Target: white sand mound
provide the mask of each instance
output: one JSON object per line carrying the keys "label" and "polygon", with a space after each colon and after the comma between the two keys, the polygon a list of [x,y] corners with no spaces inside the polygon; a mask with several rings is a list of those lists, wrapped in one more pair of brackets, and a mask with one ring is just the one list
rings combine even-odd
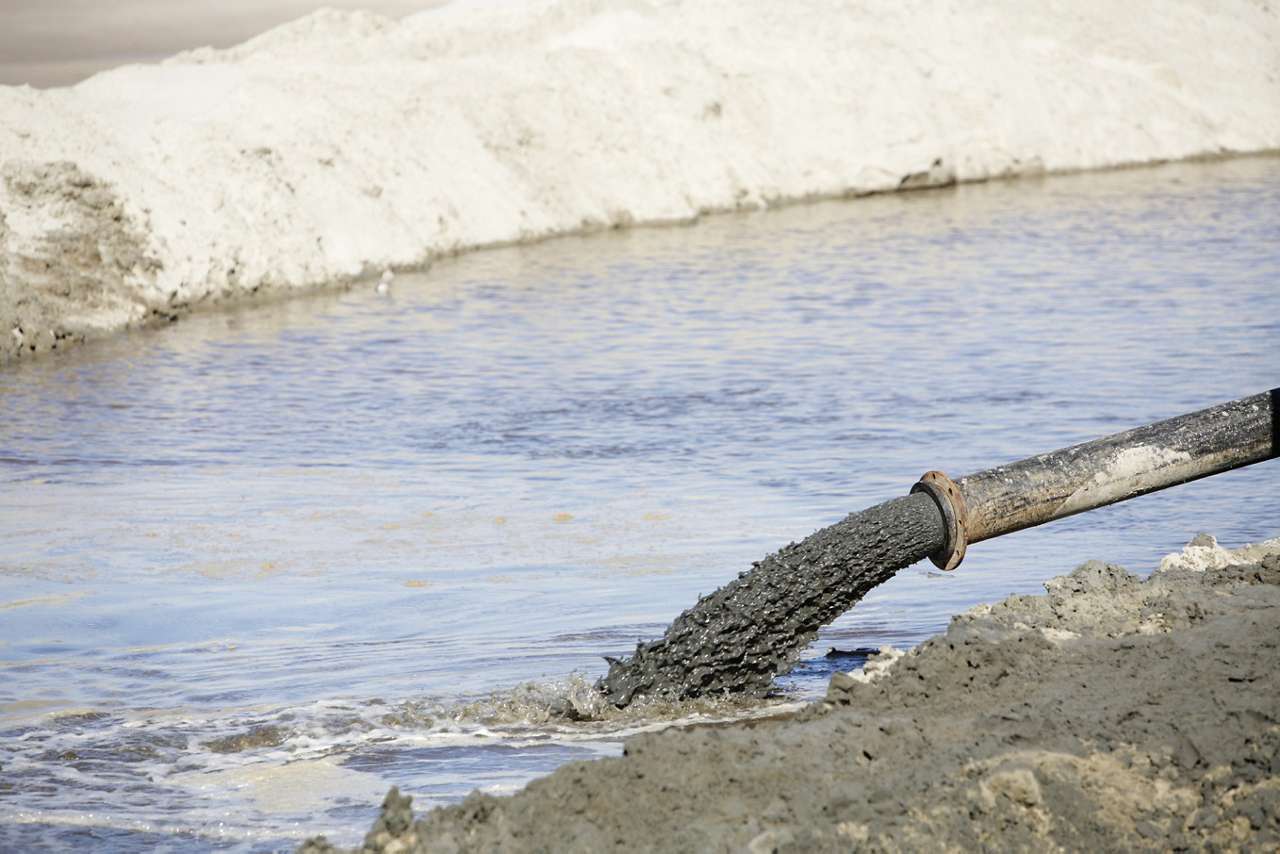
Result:
{"label": "white sand mound", "polygon": [[1254,544],[1247,544],[1237,549],[1231,549],[1221,546],[1213,535],[1201,533],[1186,545],[1182,551],[1169,554],[1162,558],[1158,571],[1165,572],[1184,570],[1199,572],[1218,570],[1231,566],[1261,561],[1267,555],[1280,553],[1280,536]]}
{"label": "white sand mound", "polygon": [[842,2],[834,0],[539,0],[496,4],[457,3],[395,21],[366,13],[320,12],[227,50],[197,49],[159,65],[122,67],[61,91],[0,86],[0,355],[180,311],[199,301],[265,288],[301,287],[397,266],[419,265],[439,253],[602,226],[686,220],[706,211],[1046,170],[1066,170],[1280,147],[1280,7],[1245,0],[1014,2]]}

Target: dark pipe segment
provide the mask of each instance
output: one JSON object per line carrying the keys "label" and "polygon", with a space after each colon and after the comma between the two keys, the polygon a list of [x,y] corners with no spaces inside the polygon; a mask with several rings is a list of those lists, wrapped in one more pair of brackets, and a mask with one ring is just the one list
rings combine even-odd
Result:
{"label": "dark pipe segment", "polygon": [[776,676],[789,670],[820,629],[901,569],[928,556],[946,570],[958,566],[968,544],[1203,477],[1280,456],[1280,393],[1277,389],[951,481],[940,472],[928,472],[909,495],[870,508],[780,550],[682,613],[657,642],[640,642],[630,660],[609,659],[609,671],[595,686],[620,708],[642,695],[678,699],[725,693],[765,694]]}

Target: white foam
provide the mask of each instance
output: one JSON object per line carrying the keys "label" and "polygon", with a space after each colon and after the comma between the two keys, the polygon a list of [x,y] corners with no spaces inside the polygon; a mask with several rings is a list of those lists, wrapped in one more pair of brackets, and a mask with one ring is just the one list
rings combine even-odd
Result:
{"label": "white foam", "polygon": [[[114,188],[159,270],[140,263],[120,274],[139,304],[189,303],[266,286],[298,287],[425,262],[439,253],[602,226],[683,221],[710,210],[757,207],[812,196],[892,190],[907,183],[1095,167],[1280,147],[1280,7],[1238,0],[1112,3],[1098,0],[1035,6],[1004,0],[980,5],[912,2],[853,5],[833,0],[671,0],[533,0],[519,3],[455,4],[396,21],[368,13],[320,12],[227,50],[195,50],[157,65],[126,65],[60,91],[0,86],[0,172],[27,162],[67,161]],[[12,186],[0,180],[0,279],[24,289],[22,259],[56,257],[46,242],[85,212],[57,192],[19,202]],[[119,327],[140,310],[101,305],[72,319],[81,326]]]}
{"label": "white foam", "polygon": [[878,654],[867,660],[863,667],[847,673],[854,681],[865,683],[871,683],[887,675],[896,663],[908,653],[903,650],[886,645],[880,647]]}

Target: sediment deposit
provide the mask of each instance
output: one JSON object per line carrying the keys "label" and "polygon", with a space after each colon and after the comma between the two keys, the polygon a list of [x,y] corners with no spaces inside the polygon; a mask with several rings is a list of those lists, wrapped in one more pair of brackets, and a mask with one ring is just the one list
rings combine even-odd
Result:
{"label": "sediment deposit", "polygon": [[440,254],[597,228],[689,221],[708,211],[757,208],[800,199],[909,189],[991,178],[1280,148],[1280,8],[1246,0],[1114,4],[1097,0],[1035,7],[1004,0],[976,6],[927,0],[875,5],[806,0],[781,5],[764,0],[536,0],[518,3],[453,3],[397,21],[366,13],[320,12],[226,50],[199,49],[158,64],[120,67],[63,90],[0,87],[0,360],[41,352],[121,328],[169,321],[198,306],[244,295],[287,292],[428,262]]}
{"label": "sediment deposit", "polygon": [[[363,848],[364,852],[679,850],[718,851],[809,851],[957,849],[1074,850],[1265,849],[1280,840],[1280,538],[1231,552],[1203,534],[1144,581],[1117,566],[1094,561],[1047,583],[1045,596],[1018,596],[959,615],[945,632],[890,662],[833,678],[825,698],[791,717],[671,730],[631,738],[622,758],[572,763],[507,798],[474,794],[459,805],[433,810],[415,822],[409,800],[393,790]],[[335,850],[319,838],[302,847],[313,854]]]}

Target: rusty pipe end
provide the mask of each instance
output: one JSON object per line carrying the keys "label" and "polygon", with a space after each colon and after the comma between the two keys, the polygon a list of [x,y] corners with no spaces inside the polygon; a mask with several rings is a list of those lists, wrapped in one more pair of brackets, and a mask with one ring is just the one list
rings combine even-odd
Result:
{"label": "rusty pipe end", "polygon": [[911,493],[924,492],[931,497],[941,513],[946,530],[946,541],[940,549],[929,556],[934,565],[946,572],[957,568],[964,558],[968,542],[967,525],[967,511],[961,490],[947,475],[939,471],[927,471],[911,489]]}

